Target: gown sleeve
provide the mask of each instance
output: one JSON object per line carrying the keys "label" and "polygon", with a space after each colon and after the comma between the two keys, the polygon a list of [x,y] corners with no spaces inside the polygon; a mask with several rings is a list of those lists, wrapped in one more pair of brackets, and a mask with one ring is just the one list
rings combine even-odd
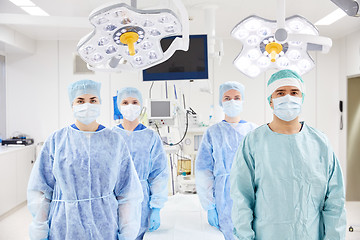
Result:
{"label": "gown sleeve", "polygon": [[49,138],[44,144],[42,149],[35,163],[30,176],[28,185],[27,194],[28,208],[32,216],[32,221],[30,225],[29,231],[30,239],[33,240],[45,239],[48,237],[49,229],[49,223],[48,219],[50,207],[50,203],[52,199],[52,196],[55,183],[55,179],[53,173],[53,156],[50,148],[51,144],[51,138]]}
{"label": "gown sleeve", "polygon": [[330,163],[329,174],[327,189],[324,205],[322,212],[323,217],[324,221],[325,231],[325,235],[324,239],[337,239],[344,240],[346,231],[346,222],[345,199],[345,193],[342,173],[339,162],[333,151],[329,148],[329,158]]}
{"label": "gown sleeve", "polygon": [[252,228],[254,207],[255,207],[255,164],[250,149],[251,142],[247,135],[244,139],[237,152],[235,156],[230,175],[230,195],[232,199],[234,199],[233,203],[232,212],[232,217],[234,228],[234,234],[238,239],[243,240],[255,240],[255,233]]}
{"label": "gown sleeve", "polygon": [[148,181],[150,189],[150,208],[162,208],[167,200],[168,192],[168,184],[169,176],[168,163],[161,139],[158,135],[154,133],[154,139],[155,139],[153,147],[152,146],[150,157],[151,171],[149,175]]}
{"label": "gown sleeve", "polygon": [[195,163],[195,171],[196,179],[195,177],[196,185],[196,189],[202,206],[206,211],[211,210],[216,208],[214,192],[214,159],[212,154],[213,152],[213,148],[210,135],[208,129],[203,136],[199,149],[197,157]]}
{"label": "gown sleeve", "polygon": [[118,201],[119,228],[118,239],[121,240],[131,240],[135,239],[139,231],[141,222],[141,203],[143,200],[143,194],[142,187],[128,149],[124,141],[120,145],[120,153],[121,161],[119,173],[117,182],[115,188],[114,192]]}

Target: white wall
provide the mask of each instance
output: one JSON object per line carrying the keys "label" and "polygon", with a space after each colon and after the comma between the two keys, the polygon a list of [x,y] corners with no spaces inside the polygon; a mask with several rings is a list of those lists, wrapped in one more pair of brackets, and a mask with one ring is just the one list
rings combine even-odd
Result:
{"label": "white wall", "polygon": [[7,136],[13,136],[15,132],[19,132],[27,134],[39,141],[43,141],[51,132],[58,128],[58,118],[59,114],[58,101],[58,57],[57,42],[51,41],[38,42],[36,54],[29,56],[7,55],[6,77],[7,99]]}
{"label": "white wall", "polygon": [[[340,63],[339,57],[340,53],[339,41],[333,41],[333,46],[328,54],[317,53],[317,58],[316,81],[315,86],[317,94],[316,97],[316,123],[317,128],[326,133],[329,139],[335,153],[339,156],[339,126],[340,122],[339,101],[340,97],[339,97]],[[345,158],[341,160],[345,163]]]}
{"label": "white wall", "polygon": [[0,54],[0,139],[5,138],[6,136],[6,80],[5,75],[6,77],[5,68],[5,56],[4,56]]}

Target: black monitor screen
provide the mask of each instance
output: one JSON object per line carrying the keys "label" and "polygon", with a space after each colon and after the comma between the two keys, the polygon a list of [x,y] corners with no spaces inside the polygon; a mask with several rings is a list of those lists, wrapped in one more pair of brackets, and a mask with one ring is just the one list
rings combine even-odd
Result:
{"label": "black monitor screen", "polygon": [[[208,79],[208,65],[207,42],[207,35],[190,35],[189,50],[187,51],[177,50],[168,60],[153,67],[147,69],[143,71],[143,80],[146,81],[169,80],[202,79]],[[166,51],[176,36],[172,37],[165,38],[161,40],[161,45],[164,52]]]}

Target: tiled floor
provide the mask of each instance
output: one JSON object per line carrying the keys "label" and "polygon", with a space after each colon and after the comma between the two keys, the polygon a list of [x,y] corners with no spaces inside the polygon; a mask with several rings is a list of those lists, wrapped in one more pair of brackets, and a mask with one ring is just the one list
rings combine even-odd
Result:
{"label": "tiled floor", "polygon": [[[31,216],[24,203],[22,206],[21,206],[9,216],[0,219],[0,240],[29,240],[28,233],[28,227],[31,221]],[[347,232],[346,240],[360,240],[360,202],[346,202],[347,215],[347,219],[348,227],[353,226],[355,232]]]}

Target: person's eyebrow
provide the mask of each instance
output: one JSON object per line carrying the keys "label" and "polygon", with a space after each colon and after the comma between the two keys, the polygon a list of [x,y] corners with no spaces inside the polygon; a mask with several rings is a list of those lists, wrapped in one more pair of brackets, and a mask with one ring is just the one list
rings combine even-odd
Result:
{"label": "person's eyebrow", "polygon": [[84,100],[84,98],[79,97],[75,99],[81,100]]}
{"label": "person's eyebrow", "polygon": [[91,97],[90,99],[92,100],[97,98],[96,95],[95,97]]}
{"label": "person's eyebrow", "polygon": [[284,92],[286,90],[277,90],[274,92]]}
{"label": "person's eyebrow", "polygon": [[296,88],[297,89],[293,89],[290,91],[295,91],[299,92],[300,90]]}

